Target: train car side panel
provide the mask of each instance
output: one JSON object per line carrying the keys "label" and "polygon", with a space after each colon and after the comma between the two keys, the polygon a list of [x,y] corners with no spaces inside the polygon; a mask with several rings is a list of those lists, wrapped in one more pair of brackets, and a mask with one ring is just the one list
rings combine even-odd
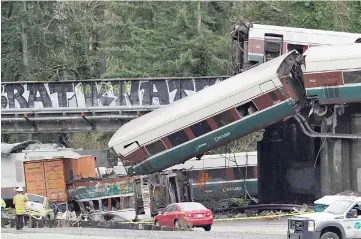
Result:
{"label": "train car side panel", "polygon": [[270,124],[272,124],[293,114],[294,110],[293,106],[296,103],[291,99],[290,99],[267,109],[256,113],[251,117],[247,117],[214,132],[212,132],[205,136],[190,141],[184,145],[170,149],[145,161],[141,164],[135,166],[129,169],[130,173],[140,174],[147,174],[164,169],[183,162],[197,155],[202,152],[208,151],[209,148],[216,147],[231,141],[262,128]]}

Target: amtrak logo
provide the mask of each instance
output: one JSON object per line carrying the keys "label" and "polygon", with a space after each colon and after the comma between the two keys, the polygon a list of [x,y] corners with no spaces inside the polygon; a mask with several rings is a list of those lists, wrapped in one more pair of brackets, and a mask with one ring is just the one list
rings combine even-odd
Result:
{"label": "amtrak logo", "polygon": [[228,132],[224,134],[214,138],[214,139],[216,142],[223,138],[224,138],[230,135],[230,132]]}
{"label": "amtrak logo", "polygon": [[361,229],[361,223],[360,222],[356,222],[354,226],[356,230],[357,229]]}

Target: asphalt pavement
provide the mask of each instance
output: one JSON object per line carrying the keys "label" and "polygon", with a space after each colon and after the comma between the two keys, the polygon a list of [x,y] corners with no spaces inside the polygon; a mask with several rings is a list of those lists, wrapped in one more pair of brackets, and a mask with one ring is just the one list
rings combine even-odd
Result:
{"label": "asphalt pavement", "polygon": [[17,231],[13,228],[2,228],[1,235],[3,239],[27,239],[31,238],[42,239],[111,239],[115,238],[122,239],[196,239],[229,239],[233,238],[240,239],[286,239],[287,221],[285,220],[274,220],[270,221],[258,220],[242,220],[240,221],[230,221],[216,222],[212,227],[211,231],[207,232],[200,228],[196,228],[191,231],[154,231],[132,230],[108,229],[86,228],[25,228],[21,231]]}

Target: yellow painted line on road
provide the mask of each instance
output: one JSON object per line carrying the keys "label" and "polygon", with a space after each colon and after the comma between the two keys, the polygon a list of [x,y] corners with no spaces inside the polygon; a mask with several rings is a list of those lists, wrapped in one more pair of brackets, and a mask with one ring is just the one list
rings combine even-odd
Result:
{"label": "yellow painted line on road", "polygon": [[[310,211],[306,212],[293,213],[283,214],[278,214],[263,216],[242,217],[234,218],[222,218],[214,219],[214,222],[223,221],[231,221],[244,220],[248,220],[267,219],[272,219],[281,217],[288,216],[300,215],[308,213],[314,213],[313,211]],[[120,223],[125,223],[142,224],[152,224],[155,222],[151,221],[146,221],[142,222],[122,222]]]}
{"label": "yellow painted line on road", "polygon": [[244,217],[232,218],[226,218],[214,219],[215,222],[220,221],[227,221],[244,220],[248,220],[265,219],[271,219],[280,217],[289,216],[300,215],[308,213],[313,213],[312,211],[310,212],[306,212],[294,213],[282,214],[278,214],[263,216]]}

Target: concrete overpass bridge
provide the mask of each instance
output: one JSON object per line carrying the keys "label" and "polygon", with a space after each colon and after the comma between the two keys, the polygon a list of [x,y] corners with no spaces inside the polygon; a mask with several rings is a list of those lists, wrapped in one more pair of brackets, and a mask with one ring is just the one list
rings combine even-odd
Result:
{"label": "concrete overpass bridge", "polygon": [[50,82],[1,82],[1,119],[2,133],[60,133],[93,131],[110,132],[115,131],[124,123],[134,118],[139,114],[143,114],[193,94],[198,91],[224,80],[228,76],[217,76],[213,77],[180,77],[109,79],[78,81]]}

